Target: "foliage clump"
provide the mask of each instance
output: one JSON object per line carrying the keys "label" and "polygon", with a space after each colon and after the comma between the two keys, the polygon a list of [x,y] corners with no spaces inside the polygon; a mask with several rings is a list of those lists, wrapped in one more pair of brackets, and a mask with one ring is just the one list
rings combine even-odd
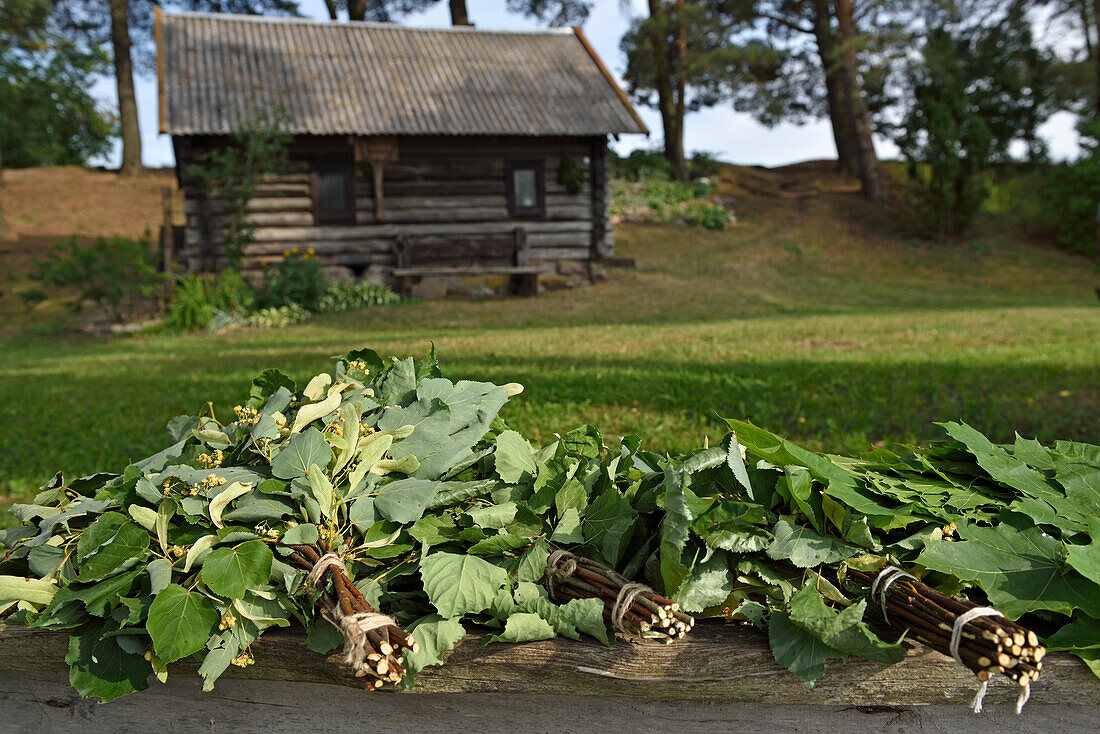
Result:
{"label": "foliage clump", "polygon": [[275,263],[266,266],[263,273],[263,286],[258,295],[257,303],[262,308],[275,308],[295,304],[309,311],[316,311],[327,288],[326,277],[318,261],[314,257],[312,248],[304,252],[295,247],[284,252],[282,259]]}
{"label": "foliage clump", "polygon": [[1042,220],[1047,229],[1056,233],[1059,244],[1070,250],[1084,254],[1097,255],[1099,246],[1097,241],[1098,221],[1100,214],[1100,119],[1082,121],[1079,128],[1082,153],[1076,161],[1059,164],[1048,173],[1040,192]]}
{"label": "foliage clump", "polygon": [[407,686],[419,670],[439,663],[473,623],[490,629],[485,642],[519,642],[585,634],[608,643],[607,604],[597,598],[552,599],[544,583],[553,550],[567,550],[648,585],[690,614],[747,622],[766,630],[776,660],[812,685],[829,659],[859,656],[891,664],[905,656],[900,640],[882,631],[879,602],[851,578],[896,562],[944,590],[995,606],[1008,619],[1040,620],[1049,649],[1071,650],[1100,672],[1095,619],[1100,619],[1100,523],[1100,447],[1077,442],[995,444],[965,424],[943,424],[949,438],[907,457],[882,450],[852,458],[815,454],[748,423],[729,420],[731,432],[720,444],[672,457],[648,451],[636,435],[610,445],[593,426],[581,426],[540,446],[508,427],[499,413],[521,386],[445,379],[432,355],[417,363],[360,349],[301,387],[275,369],[254,378],[247,399],[218,421],[214,410],[170,420],[168,448],[119,471],[71,480],[58,473],[30,503],[12,506],[22,525],[0,532],[6,552],[0,563],[0,612],[12,611],[30,627],[69,632],[71,681],[81,695],[110,699],[147,687],[151,673],[164,681],[170,662],[194,656],[207,691],[230,665],[248,665],[253,642],[266,630],[296,623],[306,628],[308,649],[327,654],[341,642],[324,609],[295,555],[303,545],[330,549],[362,599],[411,631],[416,644],[404,660]]}
{"label": "foliage clump", "polygon": [[288,154],[291,136],[283,131],[284,115],[278,110],[273,112],[257,107],[250,110],[243,123],[232,132],[229,145],[218,147],[206,153],[201,163],[188,166],[184,174],[196,181],[206,197],[203,202],[209,216],[216,200],[220,215],[219,219],[223,233],[223,250],[230,267],[238,267],[245,250],[254,240],[256,224],[248,218],[248,206],[264,176],[284,171],[288,163]]}
{"label": "foliage clump", "polygon": [[139,315],[155,309],[156,300],[162,295],[166,282],[164,274],[158,272],[158,255],[146,240],[134,240],[126,238],[99,238],[90,246],[82,247],[74,235],[68,242],[58,243],[48,255],[34,264],[28,277],[52,288],[70,289],[75,292],[71,305],[75,311],[80,311],[85,303],[92,303],[115,322],[132,321]]}
{"label": "foliage clump", "polygon": [[388,305],[401,302],[401,296],[387,287],[364,282],[356,283],[344,283],[334,282],[329,285],[318,303],[318,311],[322,313],[335,313],[358,310],[370,307]]}
{"label": "foliage clump", "polygon": [[166,326],[172,331],[190,331],[205,328],[213,322],[218,314],[238,315],[250,312],[255,304],[255,295],[252,289],[236,270],[226,268],[214,276],[194,274],[181,278],[177,285],[166,316]]}

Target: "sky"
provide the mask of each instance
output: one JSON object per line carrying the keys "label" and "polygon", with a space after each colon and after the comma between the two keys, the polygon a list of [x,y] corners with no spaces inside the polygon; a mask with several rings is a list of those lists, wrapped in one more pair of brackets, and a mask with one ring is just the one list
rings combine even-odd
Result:
{"label": "sky", "polygon": [[[828,123],[823,120],[799,126],[784,124],[769,128],[758,123],[748,114],[738,113],[727,107],[716,107],[688,115],[685,124],[685,146],[688,151],[705,151],[722,160],[739,164],[773,166],[813,159],[836,158],[836,153]],[[630,18],[644,13],[644,1],[598,0],[583,28],[586,36],[613,75],[620,81],[626,63],[618,42],[629,26]],[[145,165],[155,167],[174,165],[169,136],[158,134],[156,82],[154,78],[137,77],[135,81]],[[467,0],[470,18],[477,26],[489,29],[535,29],[538,23],[522,15],[505,13],[505,0]],[[1078,150],[1074,116],[1059,112],[1040,129],[1055,160],[1076,157]],[[650,138],[639,135],[625,135],[612,145],[618,153],[625,154],[634,149],[658,147],[661,141],[661,121],[655,110],[638,106],[637,110],[651,131]],[[403,19],[402,24],[427,27],[444,27],[450,24],[447,2],[438,2],[428,11]],[[113,77],[97,82],[92,92],[106,105],[118,109]],[[302,15],[315,18],[327,18],[323,0],[301,0]],[[891,142],[876,137],[876,150],[881,158],[895,158],[898,150]],[[102,164],[117,166],[120,156],[119,144],[115,150]]]}

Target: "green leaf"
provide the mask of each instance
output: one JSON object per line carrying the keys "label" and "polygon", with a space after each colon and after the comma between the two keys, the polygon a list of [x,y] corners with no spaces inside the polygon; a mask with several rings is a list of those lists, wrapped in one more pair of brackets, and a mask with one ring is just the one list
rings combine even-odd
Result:
{"label": "green leaf", "polygon": [[1059,650],[1074,651],[1086,649],[1100,649],[1100,619],[1090,617],[1086,615],[1079,615],[1045,640],[1046,647],[1050,650]]}
{"label": "green leaf", "polygon": [[674,601],[678,602],[687,613],[698,613],[709,607],[715,606],[725,601],[732,590],[733,578],[724,553],[715,553],[707,562],[699,564],[689,571],[675,595]]}
{"label": "green leaf", "polygon": [[596,459],[601,455],[602,443],[602,436],[598,428],[590,425],[584,425],[570,431],[560,438],[563,451],[566,455],[579,457],[588,460]]}
{"label": "green leaf", "polygon": [[265,520],[277,520],[285,516],[294,514],[298,508],[287,500],[279,497],[254,493],[248,493],[239,499],[233,509],[223,515],[223,521],[250,523]]}
{"label": "green leaf", "polygon": [[790,621],[814,635],[831,649],[843,654],[854,655],[879,662],[893,664],[904,658],[905,651],[902,645],[887,643],[878,638],[862,620],[867,601],[862,600],[838,612],[827,607],[814,585],[810,583],[798,591],[789,602]]}
{"label": "green leaf", "polygon": [[136,522],[147,531],[154,531],[156,526],[157,516],[157,512],[150,508],[135,504],[127,508],[128,512],[135,522]]}
{"label": "green leaf", "polygon": [[502,533],[484,538],[468,548],[467,553],[478,555],[500,555],[526,547],[530,542],[528,538],[507,533]]}
{"label": "green leaf", "polygon": [[422,516],[427,506],[434,498],[439,489],[446,487],[442,483],[426,479],[404,478],[378,487],[374,499],[374,508],[384,517],[395,522],[404,523],[414,522]]}
{"label": "green leaf", "polygon": [[682,553],[690,536],[690,529],[693,517],[685,499],[685,488],[690,479],[690,475],[668,468],[665,472],[663,483],[665,513],[661,523],[660,556],[660,572],[667,594],[675,594],[688,570],[681,562]]}
{"label": "green leaf", "polygon": [[105,580],[83,589],[75,590],[73,586],[65,587],[72,593],[73,597],[83,602],[90,613],[96,616],[105,617],[120,603],[120,597],[127,595],[130,591],[136,578],[143,573],[144,568],[138,567],[117,576]]}
{"label": "green leaf", "polygon": [[39,579],[34,579],[10,575],[0,575],[0,607],[14,601],[22,601],[39,606],[49,604],[57,591],[56,582]]}
{"label": "green leaf", "polygon": [[246,591],[266,584],[270,577],[273,554],[267,544],[259,540],[251,540],[234,547],[222,547],[212,551],[204,561],[201,573],[202,580],[213,593],[235,599],[241,599]]}
{"label": "green leaf", "polygon": [[282,449],[274,457],[271,464],[273,476],[282,479],[292,479],[306,475],[310,466],[315,464],[323,468],[327,467],[332,458],[332,451],[320,431],[311,427],[300,433],[293,435]]}
{"label": "green leaf", "polygon": [[202,649],[219,619],[219,615],[206,598],[196,591],[189,591],[176,584],[170,584],[156,596],[150,607],[146,627],[152,640],[155,654],[168,664]]}
{"label": "green leaf", "polygon": [[318,527],[314,524],[306,523],[289,528],[284,534],[281,539],[282,543],[288,545],[308,545],[316,543],[319,538],[319,532]]}
{"label": "green leaf", "polygon": [[453,519],[448,516],[428,515],[419,519],[409,530],[409,534],[422,544],[422,553],[426,554],[432,546],[442,544],[457,539],[459,535],[459,530]]}
{"label": "green leaf", "polygon": [[625,551],[637,519],[637,513],[627,500],[623,497],[614,486],[610,486],[596,498],[587,509],[582,525],[585,540],[597,548],[610,566],[614,567],[618,565]]}
{"label": "green leaf", "polygon": [[1067,545],[1067,563],[1078,572],[1087,578],[1095,584],[1100,584],[1100,517],[1090,517],[1088,521],[1089,525],[1089,533],[1092,542],[1087,545]]}
{"label": "green leaf", "polygon": [[232,629],[210,638],[206,645],[208,650],[198,670],[199,675],[203,678],[202,691],[207,692],[213,690],[215,681],[228,669],[233,659],[240,653],[241,645],[234,630]]}
{"label": "green leaf", "polygon": [[466,634],[465,630],[457,619],[445,619],[437,615],[430,615],[417,623],[411,633],[418,646],[417,652],[405,652],[407,680],[411,685],[411,678],[417,672],[429,666],[443,664],[445,653],[452,649]]}
{"label": "green leaf", "polygon": [[501,433],[496,440],[496,449],[493,456],[497,473],[504,482],[511,484],[517,484],[525,475],[533,479],[537,471],[537,466],[534,459],[534,453],[530,445],[522,435],[513,430],[508,430]]}
{"label": "green leaf", "polygon": [[582,513],[586,511],[588,503],[588,494],[583,483],[569,476],[554,496],[554,504],[559,517],[571,510],[578,513]]}
{"label": "green leaf", "polygon": [[172,574],[172,563],[168,559],[162,558],[158,558],[149,562],[146,567],[150,580],[150,594],[154,596],[164,589],[171,582]]}
{"label": "green leaf", "polygon": [[604,605],[602,601],[594,598],[588,599],[575,599],[565,604],[557,607],[561,612],[564,618],[580,631],[588,634],[607,645],[611,644],[606,623],[603,616]]}
{"label": "green leaf", "polygon": [[220,538],[214,534],[210,534],[201,537],[195,541],[188,551],[185,558],[183,569],[184,573],[188,572],[195,563],[200,563],[210,549],[220,542]]}
{"label": "green leaf", "polygon": [[541,583],[544,576],[549,555],[549,550],[545,541],[541,539],[531,545],[529,549],[521,556],[517,570],[517,576],[519,580],[535,583]]}
{"label": "green leaf", "polygon": [[1061,542],[1020,519],[1008,518],[995,527],[983,527],[964,521],[958,524],[957,531],[961,542],[929,541],[917,562],[927,568],[949,574],[963,581],[975,583],[985,591],[991,604],[1007,617],[1014,619],[1030,611],[1045,610],[1071,615],[1074,609],[1080,609],[1091,616],[1100,618],[1100,587],[1066,566]]}
{"label": "green leaf", "polygon": [[113,637],[103,636],[104,628],[94,628],[77,635],[71,636],[66,661],[70,666],[70,683],[83,698],[96,697],[106,702],[134,692],[147,689],[152,668],[142,655],[125,652]]}
{"label": "green leaf", "polygon": [[410,456],[419,458],[419,467],[413,473],[415,477],[425,479],[438,479],[473,455],[472,449],[485,435],[508,396],[507,390],[488,383],[463,381],[453,384],[446,379],[430,378],[423,380],[417,389],[417,400],[406,408],[389,408],[377,423],[380,430],[391,430],[408,425],[416,426],[414,432],[406,439],[395,443],[390,453],[394,459]]}
{"label": "green leaf", "polygon": [[232,501],[246,494],[252,490],[252,483],[234,482],[229,484],[210,501],[209,510],[211,520],[217,528],[222,528],[225,526],[222,515]]}
{"label": "green leaf", "polygon": [[558,524],[551,537],[552,541],[559,544],[567,544],[583,542],[584,538],[581,523],[581,519],[577,510],[572,508],[567,510],[562,514]]}
{"label": "green leaf", "polygon": [[496,635],[486,635],[483,641],[483,645],[495,642],[509,642],[513,643],[534,641],[550,639],[556,636],[554,628],[536,613],[518,612],[510,616],[507,621],[503,633]]}
{"label": "green leaf", "polygon": [[435,553],[424,558],[421,563],[420,570],[425,590],[432,604],[444,618],[452,619],[468,613],[478,613],[488,608],[498,590],[508,583],[508,575],[505,570],[478,557],[448,553]]}
{"label": "green leaf", "polygon": [[500,504],[469,510],[467,514],[477,527],[489,529],[497,529],[505,527],[514,521],[518,507],[515,502],[505,502]]}
{"label": "green leaf", "polygon": [[860,548],[829,537],[819,535],[812,529],[794,525],[785,520],[780,520],[773,528],[774,539],[767,551],[767,556],[775,560],[787,560],[799,568],[804,568],[835,563],[860,553]]}
{"label": "green leaf", "polygon": [[340,392],[335,392],[322,401],[302,406],[298,412],[291,430],[291,434],[297,434],[300,430],[314,421],[328,415],[339,408],[342,401]]}
{"label": "green leaf", "polygon": [[311,464],[308,474],[308,478],[313,498],[317,501],[322,517],[326,520],[332,519],[334,514],[336,501],[334,487],[322,468],[316,464]]}
{"label": "green leaf", "polygon": [[78,542],[78,555],[80,559],[78,580],[86,582],[103,579],[141,560],[145,555],[150,543],[150,536],[146,530],[115,513],[102,516],[85,531]]}
{"label": "green leaf", "polygon": [[804,681],[812,689],[815,681],[824,672],[826,659],[844,657],[830,648],[817,637],[804,629],[792,623],[788,615],[782,612],[776,611],[770,615],[768,622],[769,643],[775,660]]}

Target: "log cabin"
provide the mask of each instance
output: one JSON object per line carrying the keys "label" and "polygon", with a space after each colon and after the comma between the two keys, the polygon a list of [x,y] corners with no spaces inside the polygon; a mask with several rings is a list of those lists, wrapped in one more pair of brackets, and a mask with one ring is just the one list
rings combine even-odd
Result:
{"label": "log cabin", "polygon": [[608,137],[649,132],[579,28],[533,31],[497,31],[467,27],[428,29],[381,23],[339,23],[293,18],[158,12],[155,20],[160,131],[171,136],[187,221],[176,261],[192,272],[222,268],[225,207],[188,171],[203,164],[209,152],[227,144],[255,110],[277,111],[282,131],[292,136],[284,169],[265,176],[247,206],[247,220],[255,225],[253,241],[245,249],[238,266],[248,279],[259,280],[263,268],[293,250],[312,251],[333,276],[391,284],[432,275],[521,275],[528,293],[535,291],[540,274],[546,283],[595,277],[615,250],[608,214]]}

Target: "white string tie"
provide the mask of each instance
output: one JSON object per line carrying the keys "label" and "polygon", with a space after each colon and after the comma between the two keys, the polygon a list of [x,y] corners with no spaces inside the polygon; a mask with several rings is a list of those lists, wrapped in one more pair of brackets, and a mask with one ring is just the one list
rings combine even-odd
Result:
{"label": "white string tie", "polygon": [[332,552],[328,552],[319,559],[307,576],[306,581],[309,585],[316,587],[323,583],[323,574],[331,568],[336,568],[346,573],[346,568],[339,556]]}
{"label": "white string tie", "polygon": [[880,571],[871,587],[870,595],[873,600],[877,591],[881,581],[881,587],[878,598],[879,604],[886,622],[890,623],[886,605],[886,596],[889,586],[896,581],[902,578],[909,578],[915,581],[919,581],[916,577],[906,572],[891,565],[887,565]]}
{"label": "white string tie", "polygon": [[639,595],[649,590],[649,587],[643,584],[632,582],[624,585],[620,590],[618,594],[611,613],[613,623],[617,630],[624,633],[629,633],[623,623],[625,615]]}
{"label": "white string tie", "polygon": [[[964,664],[958,652],[962,630],[965,625],[975,619],[986,616],[1001,616],[997,610],[989,607],[975,607],[958,616],[954,621],[949,646],[949,654],[960,664]],[[983,709],[983,701],[988,688],[988,681],[983,681],[980,686],[971,704],[972,711],[976,714],[981,713]],[[1022,711],[1022,704],[1018,703],[1018,708]]]}

